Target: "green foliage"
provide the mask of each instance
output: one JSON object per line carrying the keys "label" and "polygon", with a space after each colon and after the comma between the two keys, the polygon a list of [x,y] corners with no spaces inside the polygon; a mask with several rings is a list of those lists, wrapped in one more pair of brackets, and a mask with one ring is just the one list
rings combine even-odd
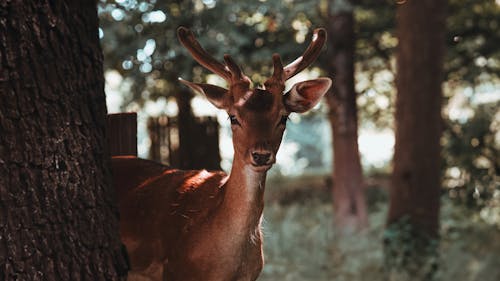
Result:
{"label": "green foliage", "polygon": [[489,79],[497,78],[500,71],[500,49],[498,48],[500,41],[500,6],[496,0],[451,0],[449,3],[447,27],[448,28],[447,43],[448,47],[447,52],[447,57],[445,65],[447,80],[458,80],[467,81],[472,84],[480,84],[485,77]]}
{"label": "green foliage", "polygon": [[180,45],[176,37],[176,29],[181,25],[189,27],[194,31],[203,47],[217,59],[222,60],[224,53],[231,54],[239,64],[243,66],[245,73],[259,84],[272,70],[272,52],[280,53],[284,62],[289,62],[299,56],[305,47],[298,44],[297,40],[303,42],[314,25],[304,11],[311,11],[306,4],[310,2],[252,1],[231,1],[227,0],[199,1],[184,0],[172,1],[160,1],[152,0],[140,2],[129,0],[100,0],[99,5],[99,13],[103,35],[101,41],[105,57],[105,69],[117,71],[132,82],[131,95],[126,103],[135,101],[141,104],[146,99],[155,99],[160,96],[167,96],[175,92],[179,86],[177,80],[179,76],[199,82],[203,81],[208,71],[203,70],[187,53]]}
{"label": "green foliage", "polygon": [[444,185],[448,190],[448,195],[457,202],[464,204],[469,207],[476,207],[483,208],[493,204],[498,205],[500,200],[500,152],[500,140],[497,138],[500,131],[500,125],[498,119],[500,102],[482,104],[473,108],[474,115],[465,122],[462,120],[447,120],[445,133],[443,138],[444,142],[443,152],[446,169],[444,176]]}
{"label": "green foliage", "polygon": [[[392,126],[393,109],[395,98],[395,54],[397,43],[395,28],[396,1],[359,1],[355,9],[357,38],[356,54],[357,64],[356,68],[357,90],[360,95],[359,103],[361,121],[371,123],[378,127]],[[494,0],[450,0],[448,9],[446,43],[446,54],[444,68],[444,81],[453,81],[460,84],[479,85],[485,83],[496,83],[498,88],[500,68],[500,5]],[[388,100],[389,107],[385,101],[380,104],[380,100]]]}
{"label": "green foliage", "polygon": [[[328,5],[335,6],[328,1],[277,1],[181,0],[171,1],[99,0],[99,12],[103,36],[101,40],[105,56],[105,70],[117,70],[131,84],[130,93],[124,105],[135,102],[142,106],[144,100],[154,100],[161,96],[168,96],[177,91],[179,86],[177,80],[179,76],[201,82],[209,72],[201,68],[178,43],[175,32],[178,26],[184,25],[193,29],[204,47],[220,61],[224,53],[231,54],[257,84],[271,73],[271,56],[274,51],[280,53],[286,64],[300,55],[309,36],[313,27],[327,26],[329,16]],[[372,124],[379,128],[392,127],[393,108],[395,99],[395,53],[397,42],[395,31],[395,13],[398,1],[382,0],[374,1],[361,0],[353,1],[356,24],[356,89],[359,94],[358,104],[362,124]],[[500,41],[499,23],[500,7],[494,0],[450,0],[448,12],[447,54],[445,62],[446,79],[470,83],[474,85],[497,79],[500,72],[500,50],[497,46]],[[151,20],[151,13],[164,13],[165,20]],[[146,42],[154,42],[155,48],[151,54],[145,50]],[[325,69],[329,61],[324,57],[315,64]]]}
{"label": "green foliage", "polygon": [[384,249],[385,267],[391,280],[435,280],[437,275],[439,254],[438,251],[439,243],[439,239],[434,237],[430,237],[424,232],[413,226],[408,217],[404,217],[397,221],[388,225],[384,233]]}
{"label": "green foliage", "polygon": [[395,11],[396,6],[394,1],[386,0],[379,1],[361,1],[356,7],[355,13],[357,42],[356,43],[356,89],[359,94],[358,102],[360,118],[364,124],[368,123],[380,128],[388,127],[392,127],[392,119],[394,111],[395,89],[395,81],[394,56],[397,44],[397,39],[395,33]]}

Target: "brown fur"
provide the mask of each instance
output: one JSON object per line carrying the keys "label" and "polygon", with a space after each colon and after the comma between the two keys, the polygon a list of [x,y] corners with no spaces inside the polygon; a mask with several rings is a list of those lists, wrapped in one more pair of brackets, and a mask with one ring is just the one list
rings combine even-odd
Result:
{"label": "brown fur", "polygon": [[[121,217],[120,234],[129,254],[132,267],[132,275],[146,277],[150,280],[255,280],[263,265],[261,249],[259,223],[261,208],[249,210],[243,206],[238,210],[227,212],[218,212],[225,197],[228,201],[225,205],[232,209],[239,209],[238,199],[230,196],[225,196],[227,176],[222,172],[192,171],[173,170],[150,161],[132,157],[114,157],[112,161],[115,183],[125,183],[125,175],[135,175],[128,185],[115,186],[118,197]],[[231,220],[231,216],[243,210],[257,213],[249,215],[241,214],[245,221]],[[143,177],[137,176],[138,172],[152,167],[154,171],[150,170]],[[254,276],[254,279],[248,279],[247,276]],[[247,241],[241,244],[241,239]],[[133,189],[130,185],[136,185]],[[166,279],[162,279],[163,274]]]}

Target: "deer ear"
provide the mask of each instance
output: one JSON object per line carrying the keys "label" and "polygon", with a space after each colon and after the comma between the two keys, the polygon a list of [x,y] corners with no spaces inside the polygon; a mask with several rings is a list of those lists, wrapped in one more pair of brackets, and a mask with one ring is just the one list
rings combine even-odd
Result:
{"label": "deer ear", "polygon": [[331,86],[332,82],[330,78],[326,78],[322,77],[317,79],[300,82],[295,84],[284,96],[284,103],[287,110],[291,112],[303,113],[313,108],[321,99]]}
{"label": "deer ear", "polygon": [[216,107],[220,109],[228,109],[227,96],[228,90],[224,88],[217,86],[209,84],[201,83],[196,83],[185,80],[181,78],[178,78],[180,82],[187,86],[193,90],[206,96],[207,99]]}

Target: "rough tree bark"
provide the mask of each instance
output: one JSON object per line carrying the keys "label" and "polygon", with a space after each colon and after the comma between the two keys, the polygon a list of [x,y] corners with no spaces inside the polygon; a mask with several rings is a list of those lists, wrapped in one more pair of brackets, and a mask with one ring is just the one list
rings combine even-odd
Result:
{"label": "rough tree bark", "polygon": [[126,259],[118,236],[118,218],[114,195],[110,182],[109,158],[105,138],[105,120],[106,113],[101,51],[98,36],[98,21],[95,1],[10,1],[0,0],[0,280],[124,280],[127,270]]}
{"label": "rough tree bark", "polygon": [[[397,56],[397,74],[396,79],[397,93],[395,119],[396,123],[396,135],[393,171],[390,190],[390,206],[388,216],[388,225],[385,240],[389,264],[401,267],[417,280],[425,275],[426,280],[430,280],[436,269],[437,265],[431,257],[436,255],[439,222],[440,178],[440,138],[442,130],[441,114],[444,42],[445,32],[445,14],[446,0],[422,0],[420,1],[406,1],[397,7],[397,33],[399,41]],[[393,264],[397,260],[402,261],[402,264]]]}
{"label": "rough tree bark", "polygon": [[330,110],[329,117],[333,135],[333,203],[336,227],[342,232],[349,233],[365,228],[368,224],[366,205],[363,184],[363,178],[358,147],[358,133],[356,95],[354,84],[354,60],[355,40],[353,10],[350,2],[345,0],[330,1],[330,13],[327,24],[329,38],[328,55],[329,60],[327,68],[328,76],[333,77],[334,81],[332,88],[327,95],[327,99]]}

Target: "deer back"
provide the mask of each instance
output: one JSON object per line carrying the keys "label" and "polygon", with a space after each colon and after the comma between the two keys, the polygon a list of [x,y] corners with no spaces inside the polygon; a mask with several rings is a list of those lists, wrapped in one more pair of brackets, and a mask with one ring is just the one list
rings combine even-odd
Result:
{"label": "deer back", "polygon": [[175,253],[184,235],[201,222],[207,219],[222,201],[224,191],[223,184],[227,174],[220,172],[209,172],[205,170],[185,171],[170,168],[155,162],[134,157],[112,157],[112,165],[115,190],[117,194],[120,216],[120,235],[128,250],[132,265],[137,268],[146,267],[156,261],[164,260]]}

